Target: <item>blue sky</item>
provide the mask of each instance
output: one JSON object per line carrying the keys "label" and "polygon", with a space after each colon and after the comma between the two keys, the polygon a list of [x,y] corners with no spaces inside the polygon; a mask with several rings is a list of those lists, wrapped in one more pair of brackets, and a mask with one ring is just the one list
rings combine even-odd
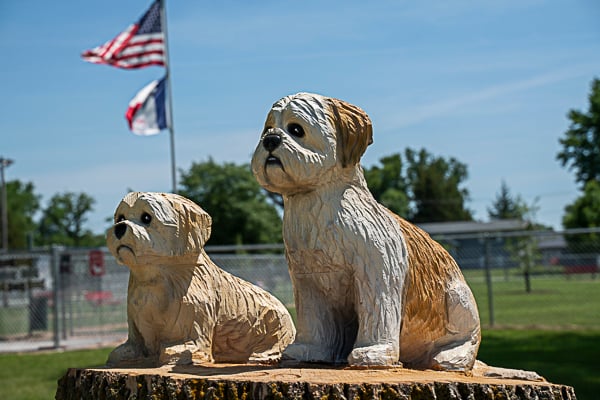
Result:
{"label": "blue sky", "polygon": [[[374,124],[374,141],[363,158],[363,166],[371,166],[384,156],[409,148],[425,148],[435,156],[454,157],[468,166],[469,176],[464,185],[470,192],[469,206],[477,220],[487,220],[487,211],[503,181],[529,204],[538,199],[537,221],[560,228],[564,207],[580,194],[571,174],[554,159],[560,149],[558,141],[570,124],[565,115],[572,108],[587,110],[590,81],[600,75],[600,5],[596,0],[417,1],[231,1],[211,2],[167,0],[177,168],[188,169],[193,161],[249,162],[270,105],[280,97],[300,91],[310,91],[342,99],[363,107]],[[2,89],[0,100],[0,155],[16,160],[6,171],[6,179],[33,182],[44,206],[54,193],[86,192],[97,200],[87,227],[101,233],[119,201],[128,190],[169,191],[171,187],[168,132],[148,138],[129,133],[124,117],[129,100],[147,83],[162,76],[161,67],[130,71],[82,62],[80,53],[111,39],[144,14],[151,0],[55,1],[27,0],[0,2],[0,42]]]}

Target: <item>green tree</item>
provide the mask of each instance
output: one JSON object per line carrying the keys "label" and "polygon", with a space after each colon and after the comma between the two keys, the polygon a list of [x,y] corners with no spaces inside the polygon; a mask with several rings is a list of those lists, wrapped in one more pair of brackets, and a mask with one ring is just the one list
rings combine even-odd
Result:
{"label": "green tree", "polygon": [[[519,265],[523,274],[526,293],[532,292],[531,283],[531,274],[535,265],[541,261],[541,254],[539,248],[539,242],[536,236],[530,234],[528,235],[511,237],[506,239],[506,248],[512,259],[516,261]],[[520,196],[517,196],[513,203],[515,212],[514,217],[521,220],[526,223],[525,230],[529,231],[547,229],[549,228],[535,222],[536,217],[539,207],[537,197],[530,205],[522,200]]]}
{"label": "green tree", "polygon": [[[600,178],[600,79],[594,78],[591,84],[591,90],[588,97],[589,103],[587,112],[571,109],[567,115],[571,123],[564,137],[560,139],[562,150],[557,154],[557,158],[563,166],[575,171],[575,178],[577,183],[581,184],[583,192],[572,204],[566,205],[562,223],[565,228],[587,228],[600,226],[600,190],[599,186]],[[578,252],[589,251],[591,246],[600,246],[600,235],[595,233],[570,235],[565,237],[571,251]]]}
{"label": "green tree", "polygon": [[473,219],[471,211],[464,207],[469,197],[468,190],[460,186],[468,176],[466,165],[453,158],[446,159],[433,156],[424,149],[417,152],[407,147],[405,153],[408,165],[407,170],[407,178],[412,195],[413,209],[411,213],[410,220],[416,223],[427,222],[467,221]]}
{"label": "green tree", "polygon": [[249,165],[237,165],[233,163],[226,163],[219,165],[210,158],[207,162],[193,163],[188,172],[180,170],[181,177],[180,182],[181,189],[179,193],[194,201],[210,214],[212,218],[212,233],[208,243],[213,245],[228,244],[280,243],[282,239],[281,230],[282,226],[281,219],[274,205],[269,202],[265,191],[259,186],[251,172]]}
{"label": "green tree", "polygon": [[433,156],[424,149],[417,152],[407,147],[404,158],[398,153],[380,159],[378,164],[364,170],[368,186],[375,199],[396,213],[413,222],[438,222],[468,220],[472,220],[471,211],[465,208],[465,204],[468,199],[468,191],[460,186],[467,177],[467,166],[453,158],[447,159]]}
{"label": "green tree", "polygon": [[[506,182],[502,180],[500,190],[488,211],[489,219],[518,219],[525,223],[524,229],[529,231],[547,229],[549,228],[535,222],[535,215],[539,209],[537,197],[531,204],[527,204],[520,195],[513,196]],[[513,260],[517,262],[523,274],[525,285],[525,289],[527,293],[531,293],[531,274],[535,265],[540,262],[541,258],[537,238],[529,233],[522,236],[515,236],[504,239],[505,243],[505,248]]]}
{"label": "green tree", "polygon": [[489,218],[501,220],[508,219],[516,219],[523,220],[528,210],[528,206],[527,205],[520,195],[513,196],[510,192],[509,188],[505,181],[501,182],[500,192],[496,194],[496,197],[491,206],[487,208]]}
{"label": "green tree", "polygon": [[557,155],[557,159],[561,162],[562,166],[566,166],[570,169],[575,170],[576,181],[583,186],[588,182],[592,180],[600,181],[600,79],[593,79],[591,86],[591,91],[589,95],[589,107],[587,112],[571,109],[567,115],[571,122],[569,129],[565,133],[565,137],[561,138],[560,142],[562,149]]}
{"label": "green tree", "polygon": [[37,227],[34,218],[35,213],[39,210],[40,204],[40,196],[34,193],[34,187],[33,183],[23,183],[18,180],[7,182],[6,187],[7,193],[8,241],[9,249],[25,249],[31,244],[30,239]]}
{"label": "green tree", "polygon": [[95,200],[91,197],[84,193],[78,193],[66,192],[62,194],[55,194],[49,201],[48,205],[43,211],[39,226],[39,234],[38,243],[42,245],[59,244],[78,247],[85,246],[98,246],[104,243],[103,235],[94,235],[91,231],[84,228],[87,218],[87,214],[92,211]]}
{"label": "green tree", "polygon": [[379,160],[379,165],[375,165],[364,171],[367,184],[375,199],[395,213],[403,217],[408,218],[409,208],[408,187],[407,189],[406,179],[403,175],[403,166],[401,154],[396,153],[390,156],[384,157]]}
{"label": "green tree", "polygon": [[[578,228],[585,228],[600,227],[600,183],[596,180],[591,180],[586,183],[584,187],[583,194],[572,203],[566,206],[562,222],[565,229]],[[572,251],[579,252],[588,252],[593,248],[597,249],[600,248],[600,234],[596,233],[588,233],[590,234],[567,235],[565,237]]]}

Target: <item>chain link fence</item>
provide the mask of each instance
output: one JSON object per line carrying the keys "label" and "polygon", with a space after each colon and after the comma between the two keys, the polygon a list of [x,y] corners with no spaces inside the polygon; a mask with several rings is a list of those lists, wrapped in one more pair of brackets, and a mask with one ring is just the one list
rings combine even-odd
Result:
{"label": "chain link fence", "polygon": [[127,331],[126,316],[126,299],[128,276],[128,270],[117,264],[115,259],[104,250],[94,249],[67,249],[55,247],[50,250],[21,253],[0,254],[0,284],[2,292],[2,305],[0,309],[0,340],[11,340],[27,338],[33,340],[45,340],[52,338],[57,348],[63,339],[74,336],[114,334]]}
{"label": "chain link fence", "polygon": [[524,231],[453,235],[438,235],[434,236],[456,259],[476,298],[482,324],[486,328],[508,328],[527,329],[531,328],[552,329],[600,329],[600,232],[598,228],[561,231]]}
{"label": "chain link fence", "polygon": [[[528,232],[488,233],[473,235],[444,235],[435,237],[457,260],[475,295],[484,327],[547,327],[565,329],[600,329],[600,228],[559,232]],[[126,308],[129,270],[124,266],[119,265],[106,249],[70,249],[54,247],[49,250],[0,254],[0,340],[52,340],[56,348],[67,338],[90,335],[95,336],[127,335]],[[215,263],[225,270],[257,285],[274,294],[291,310],[294,306],[293,293],[282,245],[265,246],[207,246],[207,252]]]}

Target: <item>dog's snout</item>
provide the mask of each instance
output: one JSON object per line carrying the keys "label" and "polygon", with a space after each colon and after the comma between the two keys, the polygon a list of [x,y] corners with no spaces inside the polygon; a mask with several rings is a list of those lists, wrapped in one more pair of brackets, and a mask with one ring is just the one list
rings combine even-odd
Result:
{"label": "dog's snout", "polygon": [[123,223],[120,223],[116,225],[114,229],[115,237],[116,235],[117,239],[121,239],[123,237],[127,230],[127,225]]}
{"label": "dog's snout", "polygon": [[263,146],[267,151],[271,152],[274,150],[281,144],[282,140],[280,135],[274,134],[268,134],[263,138],[262,142]]}

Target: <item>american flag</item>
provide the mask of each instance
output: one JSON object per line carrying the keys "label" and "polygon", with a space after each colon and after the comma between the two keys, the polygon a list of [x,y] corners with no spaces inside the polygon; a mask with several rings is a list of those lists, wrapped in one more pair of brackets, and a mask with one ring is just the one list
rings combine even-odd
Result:
{"label": "american flag", "polygon": [[141,18],[139,21],[131,25],[124,31],[111,40],[100,46],[90,50],[84,51],[81,56],[86,61],[94,63],[111,65],[120,68],[129,69],[133,69],[145,67],[153,65],[165,66],[165,51],[164,36],[161,25],[161,0],[156,0]]}

